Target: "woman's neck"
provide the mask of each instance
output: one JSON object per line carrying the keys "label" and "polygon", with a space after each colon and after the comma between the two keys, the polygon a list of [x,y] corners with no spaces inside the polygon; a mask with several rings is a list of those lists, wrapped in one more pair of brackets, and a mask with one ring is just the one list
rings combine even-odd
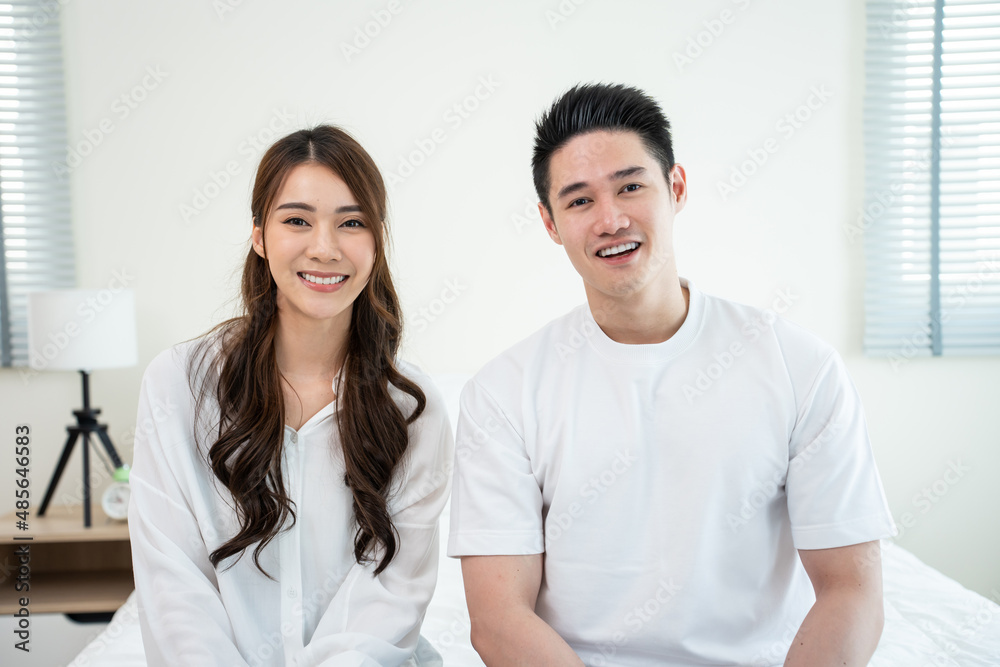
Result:
{"label": "woman's neck", "polygon": [[280,373],[290,380],[330,382],[340,370],[346,351],[352,313],[349,309],[333,320],[323,321],[279,311],[278,321],[274,343],[277,363]]}

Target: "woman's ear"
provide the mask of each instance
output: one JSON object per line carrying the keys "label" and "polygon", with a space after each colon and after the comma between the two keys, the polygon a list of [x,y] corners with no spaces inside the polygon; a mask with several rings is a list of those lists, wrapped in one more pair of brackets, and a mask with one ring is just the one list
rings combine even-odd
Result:
{"label": "woman's ear", "polygon": [[263,227],[255,224],[252,226],[251,239],[253,250],[262,258],[266,259],[266,255],[263,243]]}

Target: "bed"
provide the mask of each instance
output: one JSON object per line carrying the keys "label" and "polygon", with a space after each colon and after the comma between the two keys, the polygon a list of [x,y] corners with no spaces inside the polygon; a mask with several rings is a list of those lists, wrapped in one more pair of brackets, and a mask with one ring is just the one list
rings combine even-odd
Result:
{"label": "bed", "polygon": [[[1000,605],[966,589],[956,582],[923,563],[912,554],[887,539],[882,545],[885,609],[885,626],[880,643],[868,667],[1000,667]],[[438,586],[429,607],[422,633],[438,651],[447,667],[476,667],[484,665],[469,643],[470,624],[462,586],[460,562],[444,556],[448,527],[448,508],[442,516],[442,544]],[[134,592],[104,630],[70,663],[72,667],[141,667],[145,665]],[[442,375],[435,378],[447,401],[453,422],[457,414],[458,397],[467,375]]]}

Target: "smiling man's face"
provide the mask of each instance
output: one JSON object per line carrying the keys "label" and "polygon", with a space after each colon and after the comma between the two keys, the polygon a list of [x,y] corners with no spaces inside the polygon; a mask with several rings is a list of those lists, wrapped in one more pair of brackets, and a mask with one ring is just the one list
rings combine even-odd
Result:
{"label": "smiling man's face", "polygon": [[593,302],[595,297],[622,299],[637,295],[658,282],[665,268],[674,266],[672,239],[674,218],[687,201],[684,169],[675,164],[668,184],[657,161],[649,154],[638,134],[630,131],[602,131],[576,136],[553,154],[549,165],[551,214],[542,204],[538,206],[550,238],[564,247],[571,262],[584,281],[589,301]]}

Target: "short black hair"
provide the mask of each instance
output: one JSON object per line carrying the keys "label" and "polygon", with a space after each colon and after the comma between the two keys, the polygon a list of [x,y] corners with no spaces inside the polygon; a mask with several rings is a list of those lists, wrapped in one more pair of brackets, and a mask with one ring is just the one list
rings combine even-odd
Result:
{"label": "short black hair", "polygon": [[536,123],[536,133],[532,163],[534,185],[539,199],[551,213],[548,191],[551,185],[549,169],[552,155],[576,136],[599,130],[618,131],[631,131],[637,133],[648,151],[659,164],[668,183],[674,160],[669,121],[656,101],[640,89],[619,84],[578,84],[557,99]]}

